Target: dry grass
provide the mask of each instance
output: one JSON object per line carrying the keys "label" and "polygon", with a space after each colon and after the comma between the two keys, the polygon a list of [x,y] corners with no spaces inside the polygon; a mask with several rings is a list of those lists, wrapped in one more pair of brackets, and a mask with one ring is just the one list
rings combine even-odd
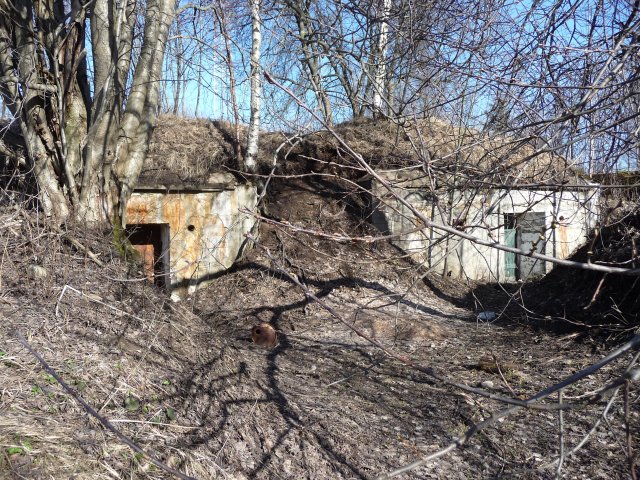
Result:
{"label": "dry grass", "polygon": [[[16,341],[13,332],[18,329],[70,386],[126,435],[171,466],[197,478],[370,478],[433,452],[499,407],[496,402],[455,392],[386,357],[310,303],[254,249],[234,271],[215,279],[212,285],[178,306],[144,281],[138,267],[114,255],[107,232],[75,231],[71,232],[107,265],[103,270],[39,222],[37,213],[13,207],[0,209],[0,248],[0,478],[108,478],[159,479],[168,477],[137,456],[83,411]],[[326,301],[348,319],[419,364],[434,368],[472,386],[491,379],[499,395],[511,394],[498,375],[477,369],[478,360],[494,353],[502,364],[515,364],[524,375],[507,379],[517,395],[526,397],[600,357],[589,345],[576,345],[551,335],[519,327],[477,324],[464,299],[450,303],[452,285],[444,281],[430,288],[421,281],[412,286],[416,266],[399,258],[392,246],[332,242],[282,229],[264,228],[260,240]],[[552,413],[524,412],[477,437],[473,444],[408,474],[407,478],[552,478],[552,472],[539,467],[557,455],[557,420]],[[344,205],[348,192],[313,183],[274,183],[269,204],[274,215],[318,230],[355,232],[366,227]],[[610,428],[598,430],[595,443],[565,464],[567,478],[621,478],[626,468],[618,441],[623,437],[620,402],[610,414]],[[266,320],[281,331],[281,345],[271,350],[258,349],[248,341],[251,325]],[[566,415],[570,441],[579,441],[601,411],[598,405]],[[597,388],[618,374],[623,366],[618,361],[566,395]],[[83,292],[82,296],[67,289],[60,299],[65,284]],[[633,415],[633,435],[637,435],[637,410]]]}
{"label": "dry grass", "polygon": [[[137,268],[116,257],[100,232],[73,232],[107,264],[107,269],[99,269],[80,252],[75,251],[58,235],[39,224],[35,214],[24,211],[17,217],[4,209],[0,225],[12,225],[1,234],[4,250],[0,264],[0,336],[4,339],[0,345],[0,472],[9,472],[9,478],[119,478],[132,476],[156,479],[167,478],[165,474],[121,443],[85,412],[15,339],[15,332],[23,333],[55,371],[91,405],[141,446],[151,449],[166,462],[201,478],[213,478],[217,468],[214,463],[183,452],[174,446],[192,427],[187,420],[171,413],[180,409],[179,395],[171,380],[191,356],[192,342],[183,334],[193,317],[189,312],[167,303],[166,297],[142,281]],[[64,285],[71,285],[83,294],[67,289],[61,297]],[[130,279],[124,282],[113,282],[112,278]]]}
{"label": "dry grass", "polygon": [[[401,125],[389,120],[360,119],[339,125],[334,130],[352,148],[374,167],[380,169],[417,168],[421,171],[428,166],[435,173],[439,183],[448,183],[454,174],[457,181],[480,179],[488,184],[521,184],[541,182],[565,183],[570,180],[576,180],[576,173],[566,158],[546,153],[537,153],[531,142],[510,138],[492,136],[474,129],[455,126],[438,119],[426,119]],[[356,165],[332,134],[326,131],[320,131],[306,137],[302,148],[304,155],[326,162],[336,162],[348,165]]]}
{"label": "dry grass", "polygon": [[[185,118],[168,115],[164,115],[159,118],[151,140],[149,150],[139,182],[142,185],[153,185],[162,184],[173,185],[187,183],[202,184],[213,173],[238,170],[238,163],[234,151],[235,125],[227,121]],[[286,141],[286,135],[279,132],[262,132],[260,140],[260,149],[257,161],[262,172],[268,172],[273,164],[273,157],[280,144]],[[241,154],[244,155],[247,126],[241,124],[239,130],[241,149]]]}
{"label": "dry grass", "polygon": [[192,181],[201,182],[207,178],[209,174],[231,166],[233,162],[233,154],[232,137],[227,136],[229,132],[218,128],[214,122],[204,119],[191,119],[166,115],[159,118],[150,143],[148,155],[139,182],[141,184],[183,183]]}
{"label": "dry grass", "polygon": [[[427,119],[400,125],[388,120],[357,119],[337,126],[335,130],[352,148],[377,169],[416,168],[421,170],[427,165],[435,173],[439,183],[446,184],[455,176],[457,182],[482,178],[483,182],[508,184],[542,182],[564,183],[576,180],[576,173],[566,159],[546,153],[536,154],[531,142],[503,137],[492,137],[473,129],[455,126],[438,119]],[[234,151],[235,126],[229,122],[164,115],[159,117],[149,147],[149,152],[139,179],[141,185],[178,185],[188,183],[204,183],[212,173],[239,169]],[[354,162],[329,132],[319,131],[305,136],[299,145],[284,148],[278,152],[279,173],[304,173],[327,170],[327,162],[337,166],[356,166]],[[261,173],[267,173],[273,164],[273,158],[278,148],[288,136],[281,132],[262,132],[258,161]],[[8,144],[20,144],[20,138],[15,130],[0,126],[0,131]],[[243,155],[246,135],[246,125],[240,125],[240,144]],[[0,182],[3,173],[0,163]],[[8,165],[6,155],[3,162]]]}

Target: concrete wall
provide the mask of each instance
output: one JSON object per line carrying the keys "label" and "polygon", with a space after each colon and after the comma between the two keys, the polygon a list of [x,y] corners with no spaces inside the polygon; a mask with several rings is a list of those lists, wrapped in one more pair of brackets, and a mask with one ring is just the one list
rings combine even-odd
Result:
{"label": "concrete wall", "polygon": [[205,284],[213,275],[230,267],[237,258],[246,240],[244,235],[252,229],[255,223],[255,218],[240,211],[242,208],[254,213],[256,207],[257,197],[255,187],[249,184],[237,185],[231,184],[224,187],[220,186],[212,187],[206,192],[206,188],[160,191],[156,191],[149,187],[144,190],[134,192],[127,206],[126,219],[127,224],[169,224],[170,289],[176,294],[182,296]]}
{"label": "concrete wall", "polygon": [[[591,229],[595,226],[597,206],[597,190],[584,188],[570,191],[489,189],[478,192],[460,191],[434,198],[423,187],[425,179],[388,173],[386,178],[395,185],[399,194],[408,201],[429,219],[440,224],[450,224],[463,226],[465,232],[484,240],[505,244],[505,214],[521,215],[527,212],[540,212],[544,214],[544,231],[536,232],[535,236],[543,235],[536,245],[537,251],[560,258],[566,258],[584,243]],[[374,208],[373,222],[383,233],[398,235],[392,242],[411,255],[413,259],[436,272],[456,277],[488,281],[508,281],[516,278],[507,278],[505,252],[447,235],[436,229],[424,228],[419,220],[379,185],[375,181],[370,188],[374,196],[379,198]],[[544,261],[544,266],[538,266],[535,270],[547,273],[554,265]],[[532,232],[524,236],[524,245],[531,246]],[[525,257],[529,262],[525,271],[530,271],[532,259]]]}

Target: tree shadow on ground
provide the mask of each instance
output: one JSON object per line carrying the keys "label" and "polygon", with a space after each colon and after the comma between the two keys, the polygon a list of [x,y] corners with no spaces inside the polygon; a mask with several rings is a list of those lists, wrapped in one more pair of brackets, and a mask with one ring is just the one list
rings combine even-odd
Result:
{"label": "tree shadow on ground", "polygon": [[[328,280],[320,280],[300,275],[301,281],[313,290],[314,295],[319,298],[324,298],[340,288],[365,288],[380,293],[389,299],[390,303],[398,303],[425,314],[447,318],[460,318],[459,315],[452,315],[420,303],[407,299],[403,292],[396,292],[379,283],[366,280],[361,278],[344,276]],[[293,282],[279,271],[254,262],[244,262],[233,267],[223,274],[219,273],[204,276],[191,280],[191,284],[200,284],[229,274],[248,271],[261,272],[270,276],[275,277],[292,286],[297,287]],[[312,302],[304,296],[304,292],[300,291],[300,295],[304,298],[290,309],[301,308]],[[196,308],[195,313],[199,314],[207,313],[200,311]],[[253,309],[255,314],[259,313],[261,309]],[[265,306],[266,311],[271,307]]]}
{"label": "tree shadow on ground", "polygon": [[[400,366],[388,364],[366,346],[347,346],[339,342],[296,340],[294,345],[284,338],[277,347],[264,353],[252,346],[245,351],[245,360],[230,359],[228,354],[216,355],[181,380],[181,396],[190,412],[197,412],[202,426],[198,433],[184,439],[176,447],[189,450],[203,445],[218,453],[221,462],[242,471],[249,478],[272,478],[277,474],[290,478],[312,478],[311,470],[321,477],[370,478],[373,472],[367,469],[366,455],[375,455],[373,447],[387,443],[389,432],[412,432],[416,423],[429,423],[429,433],[444,438],[451,438],[452,425],[459,416],[454,405],[448,404],[432,390],[431,382],[419,373],[408,375]],[[286,470],[286,458],[297,462],[304,459],[309,470]],[[274,309],[272,323],[277,325],[281,315],[289,306]],[[237,463],[238,445],[247,450],[244,465]],[[385,470],[398,466],[392,454],[387,460]],[[222,376],[221,370],[231,372]],[[237,368],[239,361],[245,368]]]}
{"label": "tree shadow on ground", "polygon": [[[447,284],[443,285],[433,278],[426,277],[423,282],[438,297],[460,308],[468,309],[476,313],[464,319],[473,322],[488,322],[501,326],[524,325],[540,330],[561,334],[578,330],[579,325],[575,318],[566,317],[568,310],[562,302],[563,289],[545,284],[544,279],[523,283],[476,282],[457,289],[451,289]],[[481,315],[484,311],[489,317]],[[571,309],[576,310],[572,304]]]}
{"label": "tree shadow on ground", "polygon": [[[308,302],[303,291],[280,297],[271,295],[267,304],[256,300],[239,306],[242,319],[237,317],[229,304],[224,312],[217,308],[194,310],[212,330],[212,336],[233,338],[227,353],[215,357],[183,375],[181,391],[190,411],[197,411],[203,429],[179,446],[185,450],[201,444],[218,451],[221,458],[234,461],[225,451],[234,445],[251,452],[242,471],[250,478],[272,478],[276,474],[291,478],[309,477],[309,472],[287,472],[284,458],[304,459],[319,476],[366,478],[375,475],[365,457],[387,458],[384,469],[397,467],[397,458],[376,454],[375,449],[389,441],[389,432],[413,432],[416,422],[432,422],[428,430],[441,438],[451,438],[452,423],[460,422],[456,407],[445,402],[433,391],[431,380],[418,372],[408,372],[400,365],[387,361],[373,347],[343,340],[338,336],[296,335],[291,339],[281,334],[279,346],[265,352],[247,341],[250,325],[245,325],[244,334],[238,334],[238,322],[250,322],[253,316],[269,323],[281,333],[294,318],[298,325],[305,325],[304,309]],[[353,277],[344,277],[324,281],[308,278],[302,279],[318,297],[325,298],[339,288],[366,288],[429,315],[454,318],[435,309],[403,298],[396,292],[380,284]],[[277,271],[254,262],[246,262],[235,267],[229,275],[240,274],[244,277],[277,279],[289,288],[296,285]],[[231,357],[231,351],[246,364],[242,370]],[[222,370],[234,372],[236,378],[220,375]],[[450,412],[443,419],[439,417],[443,411]]]}

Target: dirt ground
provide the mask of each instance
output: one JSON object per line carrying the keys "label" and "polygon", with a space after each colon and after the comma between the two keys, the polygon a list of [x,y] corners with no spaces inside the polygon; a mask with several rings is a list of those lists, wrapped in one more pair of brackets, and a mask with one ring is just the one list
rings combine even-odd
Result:
{"label": "dirt ground", "polygon": [[[36,215],[9,206],[0,213],[0,472],[0,478],[30,479],[171,478],[140,455],[136,454],[85,412],[18,342],[20,332],[62,378],[115,427],[166,464],[196,478],[274,479],[374,478],[440,450],[474,424],[505,407],[497,402],[453,388],[388,356],[313,303],[255,247],[242,262],[185,301],[176,303],[141,279],[140,269],[118,257],[108,242],[108,232],[52,232],[42,227]],[[478,320],[478,307],[470,299],[474,287],[424,275],[388,243],[333,242],[264,223],[258,241],[316,295],[357,328],[420,365],[456,381],[505,396],[524,399],[605,356],[607,347],[594,339],[526,324],[514,316],[491,322]],[[404,478],[470,479],[491,478],[555,478],[561,441],[567,453],[599,422],[583,448],[565,458],[557,478],[584,479],[630,478],[625,438],[640,439],[638,389],[632,385],[628,403],[629,432],[625,431],[623,395],[616,398],[603,421],[600,417],[607,400],[564,413],[561,430],[557,411],[520,410],[474,436],[469,443],[400,476]],[[372,231],[359,215],[362,206],[339,186],[311,180],[303,182],[276,182],[266,209],[273,219],[337,234],[371,235]],[[626,356],[564,391],[565,403],[619,376],[632,357]],[[279,331],[280,344],[271,350],[250,343],[251,326],[267,321]],[[68,242],[73,237],[97,254],[104,268]]]}

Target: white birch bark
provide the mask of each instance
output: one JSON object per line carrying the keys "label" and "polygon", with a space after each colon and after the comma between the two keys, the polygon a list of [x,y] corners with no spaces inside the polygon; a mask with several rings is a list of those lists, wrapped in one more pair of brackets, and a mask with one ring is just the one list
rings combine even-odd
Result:
{"label": "white birch bark", "polygon": [[260,129],[260,111],[262,92],[262,86],[260,62],[261,48],[261,29],[260,6],[260,0],[250,0],[252,23],[252,40],[251,61],[250,84],[251,91],[250,106],[250,120],[247,137],[247,150],[245,160],[245,168],[249,171],[254,173],[257,169],[257,164],[256,157],[258,150],[258,145]]}
{"label": "white birch bark", "polygon": [[388,42],[389,21],[389,17],[391,6],[391,0],[382,0],[383,4],[381,13],[379,17],[380,21],[380,26],[377,41],[377,54],[375,57],[377,63],[374,67],[373,90],[373,95],[372,104],[375,116],[380,113],[383,105],[383,98],[385,90],[386,67]]}

